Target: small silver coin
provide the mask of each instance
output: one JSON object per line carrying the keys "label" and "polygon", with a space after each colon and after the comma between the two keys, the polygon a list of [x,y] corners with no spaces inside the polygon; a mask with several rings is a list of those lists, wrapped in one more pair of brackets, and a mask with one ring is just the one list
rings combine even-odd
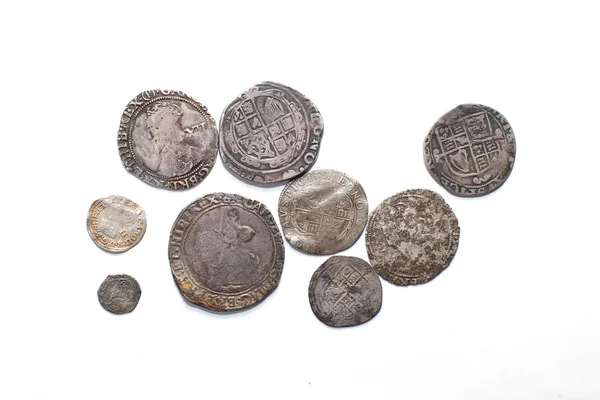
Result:
{"label": "small silver coin", "polygon": [[382,287],[379,277],[368,263],[360,258],[343,256],[333,256],[320,266],[313,275],[309,287],[309,302],[315,316],[324,323],[330,326],[337,327],[355,326],[371,320],[380,310],[382,303]]}
{"label": "small silver coin", "polygon": [[103,308],[112,313],[117,314],[122,314],[132,312],[136,307],[139,301],[141,294],[141,289],[137,281],[132,277],[128,275],[109,275],[102,283],[97,292],[99,301]]}
{"label": "small silver coin", "polygon": [[201,183],[210,172],[215,162],[218,151],[218,135],[215,122],[208,112],[207,108],[183,92],[168,90],[150,90],[141,93],[128,104],[121,118],[118,136],[118,150],[125,169],[149,185],[170,190],[181,190],[191,188]]}
{"label": "small silver coin", "polygon": [[273,216],[262,203],[235,194],[213,193],[198,199],[189,205],[180,213],[171,230],[168,253],[173,276],[183,297],[190,302],[210,310],[225,312],[245,309],[258,303],[270,294],[278,285],[284,264],[284,251],[283,240]]}
{"label": "small silver coin", "polygon": [[476,197],[488,194],[499,188],[508,178],[512,170],[516,154],[516,144],[512,128],[504,116],[497,111],[487,106],[472,104],[465,104],[454,108],[439,119],[427,135],[424,144],[424,156],[426,167],[432,177],[449,192],[455,195],[465,197]]}
{"label": "small silver coin", "polygon": [[146,230],[146,216],[144,210],[139,205],[124,197],[112,195],[95,201],[90,208],[87,220],[87,230],[94,243],[102,249],[111,252],[124,252],[130,249],[139,243],[142,239]]}
{"label": "small silver coin", "polygon": [[274,82],[264,82],[256,85],[243,93],[225,108],[220,121],[220,152],[224,165],[233,173],[246,180],[258,183],[271,183],[289,180],[309,170],[316,161],[323,133],[323,123],[321,115],[315,105],[303,95],[291,88]]}
{"label": "small silver coin", "polygon": [[367,225],[366,244],[369,260],[378,274],[388,281],[397,285],[413,285],[425,283],[436,277],[449,265],[457,251],[460,231],[457,218],[452,210],[440,195],[430,190],[414,189],[399,193],[383,201],[371,214]]}
{"label": "small silver coin", "polygon": [[344,173],[332,170],[314,170],[290,182],[284,187],[279,200],[278,210],[280,222],[285,237],[293,247],[305,252],[318,255],[331,254],[344,250],[353,245],[363,232],[368,218],[368,205],[366,195],[361,185],[356,181]]}

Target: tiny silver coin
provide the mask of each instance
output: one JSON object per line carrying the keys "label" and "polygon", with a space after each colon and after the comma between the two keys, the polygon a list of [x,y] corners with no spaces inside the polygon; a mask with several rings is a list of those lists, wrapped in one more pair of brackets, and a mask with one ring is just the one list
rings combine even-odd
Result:
{"label": "tiny silver coin", "polygon": [[212,169],[218,152],[218,135],[215,122],[208,112],[206,107],[181,91],[163,90],[151,90],[140,93],[128,104],[121,118],[118,136],[118,149],[123,164],[126,170],[148,184],[157,187],[172,190],[189,189],[201,183]]}
{"label": "tiny silver coin", "polygon": [[137,281],[132,277],[128,275],[109,275],[102,283],[97,292],[99,301],[103,308],[112,313],[117,314],[122,314],[132,312],[136,307],[139,301],[141,294],[141,289]]}
{"label": "tiny silver coin", "polygon": [[428,282],[441,273],[451,262],[457,250],[460,231],[457,218],[452,210],[440,195],[432,191],[423,189],[414,189],[399,193],[383,201],[370,215],[366,232],[366,244],[369,260],[379,275],[388,281],[397,285],[414,285]]}
{"label": "tiny silver coin", "polygon": [[124,197],[115,195],[105,198],[99,199],[94,202],[90,208],[87,220],[87,229],[90,236],[96,245],[104,250],[117,253],[127,251],[139,243],[142,239],[146,230],[146,216],[144,210],[136,203]]}
{"label": "tiny silver coin", "polygon": [[323,123],[321,115],[315,105],[303,95],[291,88],[274,82],[262,82],[247,90],[226,107],[220,120],[220,153],[224,164],[229,170],[243,179],[258,183],[271,183],[289,180],[309,170],[317,158],[323,133]]}
{"label": "tiny silver coin", "polygon": [[360,258],[344,256],[333,256],[323,263],[313,274],[309,287],[309,302],[315,316],[324,323],[330,326],[337,327],[355,326],[371,320],[380,310],[382,303],[382,287],[379,277],[368,263]]}
{"label": "tiny silver coin", "polygon": [[168,253],[172,274],[183,297],[190,302],[209,310],[225,312],[245,309],[260,302],[276,288],[280,279],[284,262],[284,251],[283,240],[273,216],[262,203],[235,194],[213,193],[198,199],[182,210],[171,229]]}
{"label": "tiny silver coin", "polygon": [[512,170],[516,154],[516,144],[512,128],[504,116],[497,111],[487,106],[472,104],[464,104],[453,109],[439,119],[427,135],[424,144],[424,156],[426,167],[432,177],[449,192],[455,195],[465,197],[476,197],[488,194],[499,188],[508,178]]}
{"label": "tiny silver coin", "polygon": [[279,199],[278,210],[280,222],[285,237],[293,247],[305,252],[318,255],[331,254],[344,250],[353,245],[363,232],[368,218],[368,205],[366,195],[361,185],[356,181],[344,173],[332,170],[314,170],[288,183],[284,188]]}

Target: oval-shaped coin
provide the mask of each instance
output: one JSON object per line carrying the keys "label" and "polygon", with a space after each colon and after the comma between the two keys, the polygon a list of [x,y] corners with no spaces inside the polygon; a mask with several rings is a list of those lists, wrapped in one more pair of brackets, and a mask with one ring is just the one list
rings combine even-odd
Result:
{"label": "oval-shaped coin", "polygon": [[315,105],[307,98],[292,88],[274,82],[263,82],[247,90],[225,108],[220,121],[220,153],[224,164],[229,170],[245,180],[260,183],[272,183],[291,179],[309,170],[317,158],[323,132],[323,123],[321,115]]}
{"label": "oval-shaped coin", "polygon": [[366,195],[361,185],[356,181],[344,173],[332,170],[314,170],[288,183],[284,188],[279,199],[278,211],[281,225],[285,237],[293,247],[305,252],[318,255],[331,254],[344,250],[354,244],[364,230],[368,216],[368,205]]}
{"label": "oval-shaped coin", "polygon": [[117,314],[122,314],[132,312],[136,307],[139,301],[141,294],[141,289],[139,283],[132,277],[128,275],[109,275],[102,283],[97,292],[99,301],[103,308],[112,313]]}
{"label": "oval-shaped coin", "polygon": [[94,243],[102,249],[111,252],[124,252],[130,249],[139,243],[142,239],[146,230],[146,216],[144,210],[139,205],[124,197],[115,195],[105,198],[99,199],[94,202],[90,208],[87,220],[87,230]]}
{"label": "oval-shaped coin", "polygon": [[283,240],[272,214],[262,203],[235,194],[213,193],[194,201],[181,212],[175,222],[171,231],[168,254],[173,276],[184,298],[190,302],[210,310],[225,312],[245,309],[261,301],[278,286],[284,263],[284,251]]}
{"label": "oval-shaped coin", "polygon": [[309,302],[315,316],[324,323],[330,326],[337,327],[355,326],[371,320],[380,310],[382,303],[382,286],[379,278],[371,266],[360,258],[344,256],[333,256],[320,266],[313,275],[309,287]]}
{"label": "oval-shaped coin", "polygon": [[378,274],[388,281],[397,285],[412,285],[425,283],[433,279],[449,265],[457,250],[460,231],[457,218],[452,210],[440,195],[430,190],[414,189],[399,193],[383,201],[370,215],[366,233],[366,243],[369,260]]}
{"label": "oval-shaped coin", "polygon": [[215,122],[208,112],[207,108],[183,92],[168,90],[150,90],[141,93],[128,104],[121,118],[118,136],[118,150],[125,169],[143,181],[153,186],[171,190],[189,189],[201,183],[211,170],[215,162],[218,150],[218,135]]}
{"label": "oval-shaped coin", "polygon": [[440,118],[427,135],[424,144],[424,156],[426,167],[432,177],[442,186],[452,194],[464,197],[476,197],[488,194],[499,188],[508,178],[512,170],[516,154],[516,145],[513,130],[504,116],[497,111],[487,106],[472,104],[464,104],[453,109]]}

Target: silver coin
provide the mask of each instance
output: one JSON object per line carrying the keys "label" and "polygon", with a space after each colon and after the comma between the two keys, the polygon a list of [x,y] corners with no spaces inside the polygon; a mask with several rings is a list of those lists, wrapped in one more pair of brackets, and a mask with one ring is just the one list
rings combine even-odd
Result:
{"label": "silver coin", "polygon": [[124,197],[112,195],[106,198],[99,199],[94,202],[90,208],[87,220],[87,229],[90,236],[95,244],[104,250],[111,252],[123,252],[129,250],[141,241],[146,231],[146,216],[144,210],[139,205]]}
{"label": "silver coin", "polygon": [[218,135],[215,122],[205,107],[183,92],[167,90],[150,90],[141,93],[128,104],[121,118],[118,136],[118,150],[125,169],[143,181],[153,186],[171,190],[189,189],[201,183],[211,170],[215,162],[218,150]]}
{"label": "silver coin", "polygon": [[452,210],[440,195],[430,190],[416,189],[399,193],[383,201],[370,215],[366,233],[366,243],[369,260],[379,275],[397,285],[412,285],[426,283],[441,273],[451,262],[457,250],[460,231],[457,218]]}
{"label": "silver coin", "polygon": [[355,243],[364,230],[368,216],[368,205],[366,195],[361,185],[356,181],[344,173],[332,170],[314,170],[288,183],[284,188],[279,199],[278,211],[281,225],[285,237],[293,247],[305,252],[313,254],[332,254],[346,249]]}
{"label": "silver coin", "polygon": [[245,309],[261,301],[278,286],[284,263],[284,253],[283,240],[272,214],[262,203],[235,194],[215,193],[203,197],[188,205],[179,215],[174,224],[171,232],[168,252],[172,273],[181,293],[185,299],[192,303],[211,310],[224,312]]}
{"label": "silver coin", "polygon": [[272,183],[291,179],[309,170],[317,158],[323,132],[323,123],[321,115],[315,105],[307,98],[295,90],[283,85],[271,82],[263,82],[247,90],[225,108],[220,121],[220,153],[225,166],[233,173],[246,180],[259,183]]}
{"label": "silver coin", "polygon": [[343,256],[332,256],[313,273],[309,288],[309,302],[315,316],[325,324],[335,327],[341,327],[359,325],[372,319],[380,310],[382,303],[382,286],[379,278],[371,266],[360,258]]}
{"label": "silver coin", "polygon": [[442,116],[429,132],[424,143],[424,156],[426,166],[431,176],[442,186],[452,194],[464,197],[476,197],[488,194],[499,188],[508,178],[512,170],[516,153],[516,145],[513,130],[504,116],[494,109],[482,105],[466,104],[457,107]]}
{"label": "silver coin", "polygon": [[108,275],[99,288],[97,293],[100,304],[108,311],[115,314],[122,314],[132,312],[136,307],[139,301],[141,294],[141,289],[138,282],[132,277],[128,275]]}

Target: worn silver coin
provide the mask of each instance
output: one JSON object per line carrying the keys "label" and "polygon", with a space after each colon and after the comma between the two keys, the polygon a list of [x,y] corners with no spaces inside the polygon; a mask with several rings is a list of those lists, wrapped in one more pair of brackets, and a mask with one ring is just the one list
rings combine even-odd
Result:
{"label": "worn silver coin", "polygon": [[464,197],[476,197],[488,194],[499,188],[508,178],[512,170],[516,154],[516,144],[512,128],[504,116],[497,111],[487,106],[472,104],[464,104],[453,109],[439,119],[427,135],[424,144],[424,158],[427,169],[432,177],[442,186],[452,194]]}
{"label": "worn silver coin", "polygon": [[132,312],[136,307],[139,301],[141,294],[141,289],[139,283],[132,277],[128,275],[110,275],[104,280],[99,288],[97,293],[100,304],[108,311],[115,314],[122,314]]}
{"label": "worn silver coin", "polygon": [[305,252],[313,254],[332,254],[346,249],[355,243],[364,230],[368,216],[368,205],[366,195],[360,183],[343,173],[332,170],[314,170],[288,183],[284,188],[279,199],[278,210],[281,225],[285,237],[293,247]]}
{"label": "worn silver coin", "polygon": [[441,273],[451,262],[457,250],[460,231],[457,218],[452,210],[440,195],[430,190],[414,189],[399,193],[383,201],[370,215],[366,232],[366,243],[369,260],[379,275],[390,282],[399,285],[414,285],[428,282]]}
{"label": "worn silver coin", "polygon": [[365,261],[359,258],[344,256],[332,256],[315,271],[309,284],[309,301],[313,312],[318,319],[329,326],[338,327],[355,326],[369,321],[380,311],[382,303],[382,288],[380,279],[371,266]]}
{"label": "worn silver coin", "polygon": [[284,263],[284,251],[283,240],[273,216],[262,203],[235,194],[213,193],[198,199],[189,205],[179,214],[171,230],[168,253],[172,273],[176,283],[184,298],[190,302],[210,310],[225,312],[245,309],[258,303],[271,293],[278,286]]}
{"label": "worn silver coin", "polygon": [[144,210],[136,203],[124,197],[115,195],[105,198],[99,199],[94,202],[90,208],[87,220],[87,230],[94,243],[102,249],[107,251],[116,253],[127,251],[139,243],[142,239],[145,233],[147,224]]}
{"label": "worn silver coin", "polygon": [[141,93],[128,104],[121,118],[118,136],[118,150],[125,169],[143,181],[153,186],[171,190],[189,189],[201,183],[212,169],[218,152],[218,135],[215,122],[208,112],[206,107],[181,91],[163,90],[150,90]]}
{"label": "worn silver coin", "polygon": [[220,153],[224,164],[229,170],[243,179],[258,183],[271,183],[289,180],[309,170],[317,158],[323,133],[323,123],[321,115],[315,105],[311,101],[294,89],[274,82],[262,82],[247,90],[226,107],[220,120]]}

